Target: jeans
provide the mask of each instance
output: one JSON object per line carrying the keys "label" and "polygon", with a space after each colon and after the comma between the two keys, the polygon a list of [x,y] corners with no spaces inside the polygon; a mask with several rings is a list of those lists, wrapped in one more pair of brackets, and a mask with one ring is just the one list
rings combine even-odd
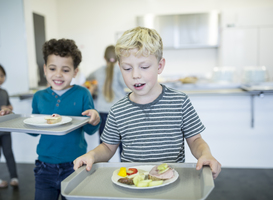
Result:
{"label": "jeans", "polygon": [[[61,190],[61,182],[70,175],[70,174],[74,172],[73,166],[73,162],[66,163],[56,164],[45,163],[38,160],[36,160],[35,165],[36,165],[34,169],[35,181],[35,200],[58,200]],[[65,200],[66,198],[62,196],[62,200]]]}
{"label": "jeans", "polygon": [[1,147],[3,151],[3,153],[6,159],[6,163],[9,171],[10,177],[11,178],[18,178],[17,172],[16,165],[12,149],[12,145],[11,134],[10,132],[0,132],[0,158],[1,156]]}

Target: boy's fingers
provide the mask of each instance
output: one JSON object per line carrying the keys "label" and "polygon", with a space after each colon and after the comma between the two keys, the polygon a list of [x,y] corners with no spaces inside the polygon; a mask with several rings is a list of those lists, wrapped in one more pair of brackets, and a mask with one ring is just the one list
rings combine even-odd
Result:
{"label": "boy's fingers", "polygon": [[202,160],[198,160],[197,164],[196,165],[196,170],[200,170],[203,166],[203,161]]}
{"label": "boy's fingers", "polygon": [[88,115],[89,113],[89,111],[86,111],[82,112],[82,115]]}
{"label": "boy's fingers", "polygon": [[213,178],[216,179],[219,174],[221,170],[221,165],[218,161],[214,164],[211,164],[212,174],[213,172]]}
{"label": "boy's fingers", "polygon": [[89,123],[93,125],[95,121],[95,117],[92,115],[91,114],[89,121]]}
{"label": "boy's fingers", "polygon": [[88,158],[87,163],[86,170],[89,171],[91,170],[93,164],[90,158],[89,160]]}
{"label": "boy's fingers", "polygon": [[221,171],[221,167],[219,166],[221,166],[219,162],[217,161],[213,162],[212,160],[209,164],[210,167],[212,172],[213,178],[216,179],[216,178],[220,172]]}
{"label": "boy's fingers", "polygon": [[77,159],[73,161],[74,166],[73,169],[76,170],[82,165],[81,162],[82,161],[80,161]]}

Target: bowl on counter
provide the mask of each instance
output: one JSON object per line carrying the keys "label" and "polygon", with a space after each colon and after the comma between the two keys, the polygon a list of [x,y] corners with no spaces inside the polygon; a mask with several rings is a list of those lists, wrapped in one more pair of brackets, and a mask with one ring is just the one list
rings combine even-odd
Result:
{"label": "bowl on counter", "polygon": [[211,80],[211,82],[216,83],[231,83],[235,82],[236,76],[236,72],[235,67],[214,67],[213,70]]}
{"label": "bowl on counter", "polygon": [[266,67],[264,66],[247,66],[243,68],[242,77],[241,79],[243,84],[257,84],[265,82],[267,82],[269,79],[268,71]]}

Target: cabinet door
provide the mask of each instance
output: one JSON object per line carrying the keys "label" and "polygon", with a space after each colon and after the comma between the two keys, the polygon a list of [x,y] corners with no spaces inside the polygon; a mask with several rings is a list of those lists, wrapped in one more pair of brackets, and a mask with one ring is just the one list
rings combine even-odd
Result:
{"label": "cabinet door", "polygon": [[256,66],[258,63],[257,55],[258,47],[258,29],[256,28],[231,28],[227,29],[224,29],[222,33],[222,40],[220,52],[220,62],[222,66],[232,66],[237,67],[252,66]]}
{"label": "cabinet door", "polygon": [[260,28],[260,32],[259,33],[260,37],[259,46],[260,51],[259,52],[259,65],[267,67],[268,71],[269,79],[267,80],[272,81],[273,81],[273,53],[272,55],[273,49],[273,27],[268,27],[266,28]]}
{"label": "cabinet door", "polygon": [[[241,96],[222,96],[218,95],[214,96],[190,96],[190,99],[200,118],[206,127],[206,130],[201,135],[208,144],[214,157],[221,163],[223,167],[262,168],[273,168],[272,150],[273,133],[272,135],[273,125],[272,121],[273,117],[273,95],[266,95],[264,98],[254,97],[254,128],[251,127],[251,99],[249,95]],[[196,159],[193,157],[187,144],[185,144],[185,152],[186,162],[196,162]]]}

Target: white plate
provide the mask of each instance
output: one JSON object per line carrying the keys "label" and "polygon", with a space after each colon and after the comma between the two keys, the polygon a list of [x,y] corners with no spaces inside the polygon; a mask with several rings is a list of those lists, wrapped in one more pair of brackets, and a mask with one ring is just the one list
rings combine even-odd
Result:
{"label": "white plate", "polygon": [[[137,187],[134,185],[128,185],[120,183],[117,181],[121,178],[124,178],[120,176],[119,177],[118,173],[120,169],[121,168],[114,170],[112,177],[112,182],[118,185],[126,188],[135,189],[151,189],[165,186],[170,184],[174,182],[178,179],[179,175],[177,171],[174,168],[174,175],[171,179],[163,181],[163,184],[158,186],[148,187]],[[129,167],[131,168],[135,168],[143,170],[148,172],[156,165],[140,165],[142,166]]]}
{"label": "white plate", "polygon": [[70,117],[62,116],[62,121],[59,122],[54,124],[47,124],[47,123],[45,119],[46,116],[42,116],[44,117],[34,117],[28,118],[23,121],[26,124],[36,126],[43,127],[47,127],[60,126],[60,125],[68,123],[72,121],[72,118]]}

